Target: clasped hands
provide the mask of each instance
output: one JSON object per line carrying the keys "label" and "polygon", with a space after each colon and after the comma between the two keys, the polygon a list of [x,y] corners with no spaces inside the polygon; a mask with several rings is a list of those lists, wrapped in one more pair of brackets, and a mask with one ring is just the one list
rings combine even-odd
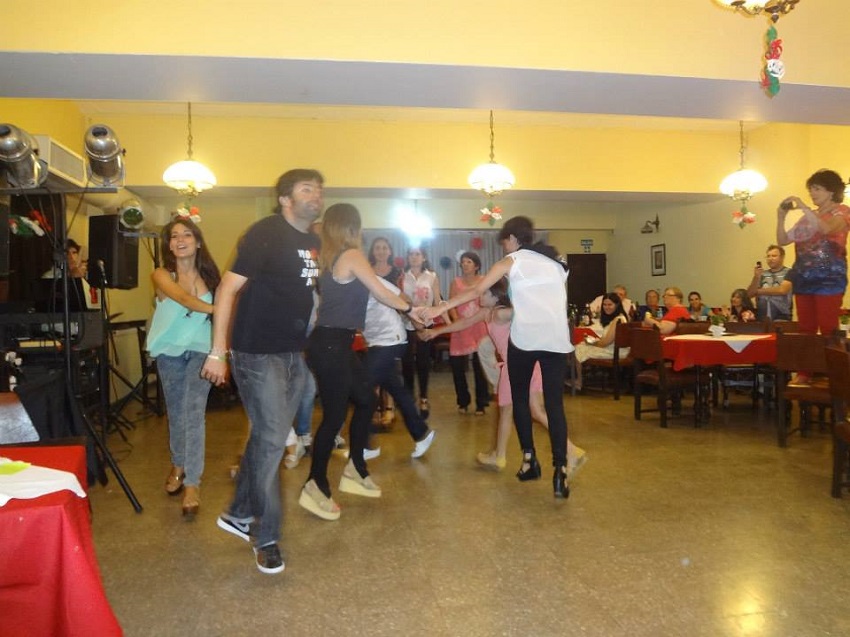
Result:
{"label": "clasped hands", "polygon": [[201,377],[207,380],[216,386],[221,386],[227,381],[228,371],[228,364],[226,360],[219,360],[214,358],[208,357],[205,361],[201,371]]}

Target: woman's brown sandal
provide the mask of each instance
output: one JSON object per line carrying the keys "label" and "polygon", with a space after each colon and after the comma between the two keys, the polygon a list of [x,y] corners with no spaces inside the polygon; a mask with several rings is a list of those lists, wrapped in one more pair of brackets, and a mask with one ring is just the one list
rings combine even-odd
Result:
{"label": "woman's brown sandal", "polygon": [[188,520],[192,520],[198,512],[200,504],[199,495],[199,487],[195,486],[189,486],[185,488],[182,505],[182,515]]}
{"label": "woman's brown sandal", "polygon": [[177,495],[183,490],[184,486],[185,473],[181,470],[178,474],[178,468],[172,467],[171,472],[167,478],[165,484],[165,490],[168,495]]}

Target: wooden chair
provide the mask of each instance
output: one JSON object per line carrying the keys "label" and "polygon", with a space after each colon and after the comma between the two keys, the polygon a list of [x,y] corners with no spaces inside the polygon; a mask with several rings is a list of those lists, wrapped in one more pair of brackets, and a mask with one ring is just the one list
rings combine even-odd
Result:
{"label": "wooden chair", "polygon": [[[788,435],[800,430],[802,435],[806,435],[810,420],[810,405],[819,405],[828,408],[832,403],[828,380],[825,376],[828,370],[825,354],[828,339],[820,334],[786,333],[780,330],[777,334],[777,357],[776,366],[777,372],[778,404],[777,425],[778,443],[781,448],[787,446]],[[812,376],[810,384],[797,384],[795,380],[789,380],[789,374],[798,371],[804,371],[810,374],[818,374],[822,376]],[[791,420],[789,406],[792,401],[797,401],[800,405],[800,419],[798,428],[790,428]]]}
{"label": "wooden chair", "polygon": [[825,351],[825,355],[828,368],[829,389],[833,402],[833,468],[831,492],[832,497],[841,498],[841,489],[850,487],[850,435],[850,421],[848,421],[847,407],[850,402],[850,354],[843,347],[833,346],[828,346]]}
{"label": "wooden chair", "polygon": [[704,321],[697,322],[689,321],[680,321],[677,325],[673,333],[677,335],[684,334],[706,334],[711,323]]}
{"label": "wooden chair", "polygon": [[[715,376],[718,385],[722,390],[722,404],[725,409],[729,406],[729,390],[739,388],[749,389],[752,400],[752,408],[756,410],[758,406],[759,390],[758,377],[763,373],[760,365],[731,365],[719,367]],[[766,334],[770,329],[770,320],[763,321],[739,322],[727,322],[725,326],[728,333],[735,334]]]}
{"label": "wooden chair", "polygon": [[625,356],[621,358],[621,350],[631,347],[631,326],[627,323],[618,323],[615,329],[614,346],[613,359],[588,359],[583,364],[584,366],[599,368],[608,371],[613,383],[614,400],[619,400],[621,391],[621,380],[622,372],[633,368],[633,360],[630,352]]}
{"label": "wooden chair", "polygon": [[[634,418],[639,421],[643,412],[660,411],[660,427],[667,428],[667,402],[671,400],[673,415],[678,415],[681,409],[681,397],[686,388],[695,386],[697,378],[693,370],[675,372],[669,362],[663,359],[661,336],[657,328],[632,328],[630,354],[634,362]],[[657,409],[642,409],[641,401],[645,386],[653,386],[657,388]]]}

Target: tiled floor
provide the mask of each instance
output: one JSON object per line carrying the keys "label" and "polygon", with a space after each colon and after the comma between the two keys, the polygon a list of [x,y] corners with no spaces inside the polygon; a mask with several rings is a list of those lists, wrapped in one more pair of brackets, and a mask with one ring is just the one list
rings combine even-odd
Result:
{"label": "tiled floor", "polygon": [[[590,458],[574,482],[570,500],[554,501],[549,467],[540,482],[520,483],[513,477],[520,456],[514,439],[507,470],[498,474],[476,469],[473,457],[489,445],[494,417],[457,416],[449,373],[433,375],[431,425],[439,431],[434,446],[421,461],[408,458],[412,443],[400,422],[392,433],[378,435],[384,454],[369,465],[384,494],[378,501],[337,493],[343,512],[339,522],[324,522],[298,507],[297,497],[309,465],[283,472],[285,573],[271,576],[257,572],[249,545],[217,529],[214,521],[233,493],[229,470],[246,438],[246,422],[239,407],[209,413],[207,461],[201,512],[192,524],[181,520],[179,498],[168,498],[161,488],[168,469],[166,421],[155,417],[140,421],[129,435],[132,448],[113,435],[109,441],[145,511],[136,515],[116,481],[92,489],[95,540],[107,594],[127,636],[207,635],[416,635],[431,636],[552,635],[708,636],[729,635],[850,635],[847,566],[850,562],[850,495],[839,501],[829,497],[831,446],[828,433],[793,438],[788,449],[777,448],[769,413],[750,411],[746,397],[736,398],[729,412],[717,411],[709,425],[696,430],[687,414],[662,431],[653,413],[633,421],[631,395],[616,403],[609,395],[564,396],[571,435]],[[541,458],[548,457],[548,439],[539,428],[535,433]],[[344,468],[341,460],[331,464],[332,486]]]}

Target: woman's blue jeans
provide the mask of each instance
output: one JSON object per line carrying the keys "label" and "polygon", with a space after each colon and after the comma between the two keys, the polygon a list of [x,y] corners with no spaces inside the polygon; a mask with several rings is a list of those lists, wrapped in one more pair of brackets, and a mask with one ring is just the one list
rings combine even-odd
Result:
{"label": "woman's blue jeans", "polygon": [[210,382],[199,375],[206,358],[206,353],[188,351],[178,356],[160,355],[156,357],[158,374],[163,388],[169,425],[171,462],[174,466],[182,467],[185,473],[185,485],[190,486],[199,486],[204,467],[205,451],[205,415],[208,396],[212,386]]}

